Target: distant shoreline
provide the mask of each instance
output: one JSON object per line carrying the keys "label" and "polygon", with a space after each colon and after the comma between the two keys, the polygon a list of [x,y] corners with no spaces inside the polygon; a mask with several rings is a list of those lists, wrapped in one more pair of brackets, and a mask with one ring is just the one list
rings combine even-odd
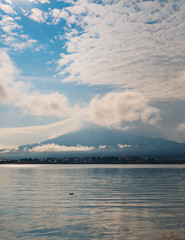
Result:
{"label": "distant shoreline", "polygon": [[93,156],[91,157],[71,157],[61,158],[57,157],[37,158],[25,158],[16,160],[14,159],[0,159],[0,165],[3,164],[185,164],[185,158],[171,158],[167,157],[155,158],[147,157],[149,158],[137,157],[121,157],[109,156],[103,157],[97,156]]}

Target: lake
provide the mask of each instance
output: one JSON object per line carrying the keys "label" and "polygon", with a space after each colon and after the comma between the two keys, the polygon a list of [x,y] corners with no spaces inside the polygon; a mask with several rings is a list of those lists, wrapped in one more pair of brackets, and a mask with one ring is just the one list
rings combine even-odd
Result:
{"label": "lake", "polygon": [[0,165],[0,239],[5,240],[23,239],[26,240],[36,239],[43,240],[53,239],[72,240],[86,240],[90,239],[97,240],[101,239],[140,240],[154,240],[161,239],[162,234],[168,234],[172,232],[185,240],[185,165]]}

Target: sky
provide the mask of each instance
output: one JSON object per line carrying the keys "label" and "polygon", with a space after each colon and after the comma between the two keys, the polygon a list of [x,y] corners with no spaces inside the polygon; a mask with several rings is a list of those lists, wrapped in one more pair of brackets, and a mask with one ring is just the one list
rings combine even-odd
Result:
{"label": "sky", "polygon": [[0,150],[8,147],[39,142],[71,132],[92,124],[108,128],[114,128],[140,135],[169,139],[185,143],[185,0],[180,0],[0,0]]}

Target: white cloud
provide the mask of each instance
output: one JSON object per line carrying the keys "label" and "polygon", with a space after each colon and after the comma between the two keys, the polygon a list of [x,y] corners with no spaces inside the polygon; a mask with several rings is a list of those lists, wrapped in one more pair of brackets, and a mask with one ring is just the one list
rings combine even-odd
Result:
{"label": "white cloud", "polygon": [[[58,62],[60,69],[60,74],[64,74],[68,73],[69,77],[65,79],[66,82],[75,81],[82,83],[93,85],[94,84],[120,86],[129,89],[133,89],[144,94],[148,97],[155,99],[167,99],[171,98],[178,99],[185,99],[184,91],[185,79],[183,74],[185,63],[184,52],[185,54],[185,40],[184,35],[185,27],[184,22],[185,18],[184,15],[185,3],[183,0],[175,1],[145,1],[104,1],[103,4],[97,4],[93,1],[84,0],[70,1],[73,5],[65,9],[70,13],[70,17],[67,19],[69,27],[66,34],[68,55],[62,54],[61,58]],[[71,23],[76,24],[76,34],[74,34],[74,28],[72,28]],[[183,75],[181,81],[178,79]]]}
{"label": "white cloud", "polygon": [[69,15],[68,12],[63,9],[56,9],[56,8],[51,10],[50,9],[49,14],[52,19],[51,23],[55,25],[56,24],[58,24],[61,19],[67,19]]}
{"label": "white cloud", "polygon": [[31,2],[45,4],[46,3],[50,4],[50,1],[48,0],[28,0]]}
{"label": "white cloud", "polygon": [[55,18],[57,18],[60,14],[60,10],[58,9],[52,9],[50,12],[51,16]]}
{"label": "white cloud", "polygon": [[107,145],[99,145],[99,149],[103,149],[107,148]]}
{"label": "white cloud", "polygon": [[34,8],[30,10],[32,11],[28,11],[22,8],[21,7],[22,13],[23,11],[24,16],[27,16],[31,19],[37,22],[42,23],[47,23],[48,25],[52,24],[55,25],[59,23],[61,19],[64,19],[65,21],[69,19],[69,15],[68,11],[65,10],[67,9],[61,9],[55,8],[53,9],[49,8],[47,12],[45,10],[45,12],[37,8]]}
{"label": "white cloud", "polygon": [[19,21],[19,18],[15,18],[5,15],[3,15],[1,21],[0,19],[0,24],[1,28],[0,31],[1,35],[0,42],[4,43],[2,44],[4,45],[10,49],[13,49],[17,51],[21,51],[27,48],[38,49],[38,44],[37,40],[35,40],[29,37],[28,35],[22,34],[22,26],[21,26],[16,22]]}
{"label": "white cloud", "polygon": [[20,9],[24,16],[26,16],[31,12],[28,10],[23,9],[25,8],[20,7]]}
{"label": "white cloud", "polygon": [[[139,120],[145,123],[154,125],[160,120],[160,111],[156,108],[150,106],[148,102],[142,94],[134,92],[126,92],[122,91],[116,92],[111,92],[102,97],[98,95],[91,100],[90,103],[83,107],[76,105],[70,106],[66,96],[57,92],[52,92],[45,94],[39,91],[32,90],[31,86],[27,83],[20,81],[15,82],[13,77],[19,72],[14,65],[9,56],[5,51],[0,51],[0,75],[1,79],[0,88],[0,103],[9,103],[22,109],[25,114],[29,114],[37,116],[54,116],[60,118],[68,118],[67,120],[44,126],[32,126],[20,128],[5,128],[1,129],[0,142],[3,144],[10,144],[11,140],[13,145],[19,135],[19,144],[38,142],[49,138],[53,138],[78,129],[84,121],[96,123],[95,124],[107,127],[121,127],[123,122],[126,125],[131,122],[135,122]],[[127,125],[124,129],[128,129]]]}
{"label": "white cloud", "polygon": [[120,126],[122,122],[132,122],[136,121],[141,120],[145,123],[150,124],[156,124],[160,119],[160,111],[156,108],[149,106],[147,101],[144,96],[139,93],[133,92],[112,92],[107,94],[103,97],[97,96],[90,101],[88,112],[89,110],[89,117],[90,121],[102,126]]}
{"label": "white cloud", "polygon": [[47,17],[48,17],[46,12],[44,12],[41,10],[37,8],[33,8],[32,10],[31,8],[31,13],[28,17],[33,20],[37,22],[42,23],[46,22]]}
{"label": "white cloud", "polygon": [[47,125],[33,126],[24,127],[10,128],[1,128],[0,131],[1,132],[0,137],[0,143],[4,145],[16,145],[22,145],[29,144],[37,142],[40,142],[45,140],[54,138],[61,135],[71,132],[76,131],[80,128],[82,123],[78,116],[65,120],[61,121]]}
{"label": "white cloud", "polygon": [[38,91],[31,91],[30,85],[20,81],[15,82],[13,77],[19,73],[18,69],[14,65],[9,56],[4,50],[0,50],[0,80],[1,78],[0,87],[0,103],[10,103],[23,109],[24,113],[39,116],[56,116],[60,118],[74,116],[79,110],[77,106],[69,107],[67,98],[63,95],[56,92],[52,92],[47,94],[43,94]]}
{"label": "white cloud", "polygon": [[0,153],[2,154],[11,152],[15,152],[19,149],[18,148],[17,146],[13,146],[5,145],[0,144]]}
{"label": "white cloud", "polygon": [[17,73],[18,75],[18,70],[17,70],[6,51],[0,49],[0,86],[0,103],[6,103],[10,100],[12,92],[12,88],[14,83],[13,80],[13,75],[14,77]]}
{"label": "white cloud", "polygon": [[12,0],[5,0],[5,2],[10,4],[11,6],[12,4]]}
{"label": "white cloud", "polygon": [[[28,39],[26,41],[20,42],[19,43],[18,39],[14,38],[12,38],[10,42],[11,42],[11,46],[17,51],[21,50],[19,51],[21,51],[27,48],[31,48],[33,49],[35,45],[35,50],[39,50],[40,47],[36,47],[37,40],[29,39],[29,36]],[[9,42],[9,38],[5,39],[8,41],[6,42]]]}
{"label": "white cloud", "polygon": [[59,145],[52,143],[50,144],[46,144],[38,146],[31,148],[25,148],[24,151],[27,152],[25,151],[32,152],[71,152],[88,151],[92,150],[95,148],[92,146],[81,146],[83,145],[71,146]]}
{"label": "white cloud", "polygon": [[132,147],[132,145],[126,144],[122,145],[124,144],[117,144],[118,147],[122,149],[124,148],[128,148]]}
{"label": "white cloud", "polygon": [[21,28],[21,26],[16,23],[14,19],[15,18],[13,18],[9,16],[4,15],[3,17],[2,15],[2,20],[0,21],[0,25],[2,28],[2,29],[4,32],[9,34],[10,35],[13,31],[20,30]]}
{"label": "white cloud", "polygon": [[180,131],[184,132],[185,130],[185,122],[183,122],[179,124],[177,128],[178,131]]}
{"label": "white cloud", "polygon": [[13,9],[12,7],[7,4],[4,4],[0,3],[0,9],[2,9],[5,13],[10,14],[16,14],[16,13]]}
{"label": "white cloud", "polygon": [[14,64],[11,60],[11,59],[5,50],[1,49],[0,50],[0,72],[1,76],[0,74],[1,79],[7,80],[5,81],[9,83],[12,82],[13,77],[18,71]]}
{"label": "white cloud", "polygon": [[38,116],[47,116],[51,115],[59,117],[64,117],[68,116],[68,117],[73,113],[71,112],[76,110],[72,109],[68,106],[68,102],[67,98],[63,95],[56,92],[48,94],[42,94],[38,92],[37,94],[31,93],[22,94],[17,100],[15,104],[23,109],[25,113],[30,114],[32,114]]}
{"label": "white cloud", "polygon": [[146,108],[142,109],[141,118],[141,120],[145,123],[152,124],[150,125],[155,125],[159,122],[160,118],[160,110],[156,108],[150,106],[146,106]]}
{"label": "white cloud", "polygon": [[0,103],[3,102],[5,102],[8,98],[8,89],[6,85],[4,83],[0,83]]}

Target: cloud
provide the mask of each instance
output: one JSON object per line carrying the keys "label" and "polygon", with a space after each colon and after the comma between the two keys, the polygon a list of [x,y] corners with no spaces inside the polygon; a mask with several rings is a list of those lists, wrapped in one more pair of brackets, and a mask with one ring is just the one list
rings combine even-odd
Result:
{"label": "cloud", "polygon": [[10,4],[11,6],[12,4],[12,0],[5,0],[5,2]]}
{"label": "cloud", "polygon": [[103,149],[107,148],[107,145],[99,145],[99,149]]}
{"label": "cloud", "polygon": [[11,60],[11,59],[5,50],[1,49],[0,50],[0,75],[1,79],[5,79],[3,80],[9,83],[12,82],[13,75],[14,77],[17,72],[18,74],[18,71],[14,64]]}
{"label": "cloud", "polygon": [[17,152],[18,151],[18,147],[16,146],[12,146],[4,145],[0,144],[0,153],[2,154],[12,152]]}
{"label": "cloud", "polygon": [[56,92],[48,94],[42,94],[38,92],[37,94],[31,93],[22,94],[17,100],[15,104],[17,106],[21,107],[24,111],[24,113],[28,114],[32,114],[36,116],[51,116],[49,115],[56,116],[62,118],[62,117],[71,116],[72,110],[74,114],[75,110],[76,109],[73,109],[68,106],[68,102],[67,98],[63,95]]}
{"label": "cloud", "polygon": [[59,24],[59,23],[61,19],[65,20],[68,19],[69,15],[69,13],[64,9],[60,9],[56,8],[52,9],[49,8],[47,12],[43,12],[43,11],[37,8],[33,8],[32,10],[31,8],[31,14],[30,12],[23,9],[22,10],[24,16],[28,16],[31,19],[37,22],[42,23],[47,23],[49,25],[53,24],[54,25]]}
{"label": "cloud", "polygon": [[18,71],[13,63],[10,58],[6,51],[0,49],[0,103],[7,103],[10,99],[12,92],[13,84],[14,84],[13,80],[13,76],[17,75],[18,73]]}
{"label": "cloud", "polygon": [[1,132],[0,137],[0,143],[4,145],[16,145],[22,145],[29,144],[37,142],[40,142],[45,140],[54,138],[61,135],[66,134],[70,132],[76,131],[80,128],[82,123],[81,119],[79,119],[79,116],[75,116],[75,117],[64,120],[50,124],[46,125],[34,126],[21,127],[13,128],[1,128],[0,131]]}
{"label": "cloud", "polygon": [[0,80],[1,78],[0,87],[0,103],[10,103],[21,108],[25,114],[31,114],[37,116],[56,116],[60,118],[74,116],[78,110],[78,106],[69,107],[68,98],[67,100],[66,96],[57,92],[52,92],[47,94],[43,94],[38,91],[31,90],[31,86],[21,81],[14,81],[14,75],[18,75],[19,71],[14,65],[6,51],[0,50]]}
{"label": "cloud", "polygon": [[183,122],[179,124],[177,128],[178,131],[180,131],[184,132],[185,130],[185,122]]}
{"label": "cloud", "polygon": [[2,9],[5,13],[10,14],[17,14],[13,9],[12,7],[7,4],[4,4],[0,3],[0,9]]}
{"label": "cloud", "polygon": [[47,17],[47,13],[42,11],[43,10],[41,10],[37,8],[33,8],[32,10],[31,8],[31,13],[28,17],[33,20],[37,22],[42,23],[46,22]]}
{"label": "cloud", "polygon": [[[79,120],[79,110],[76,114],[77,109],[74,105],[73,109],[69,107],[67,98],[63,95],[56,92],[48,94],[43,94],[38,91],[31,91],[30,84],[19,81],[14,81],[14,77],[19,74],[19,71],[11,60],[9,56],[5,50],[0,50],[0,104],[11,104],[18,107],[23,109],[25,114],[32,114],[38,116],[45,116],[54,115],[63,118],[67,116],[69,119],[51,124],[47,125],[39,126],[31,126],[19,128],[1,128],[0,141],[1,144],[8,145],[14,144],[16,142],[18,146],[23,144],[28,143],[38,142],[64,134],[78,129],[81,123]],[[72,118],[69,118],[72,114],[76,116]]]}
{"label": "cloud", "polygon": [[22,33],[22,26],[18,24],[18,21],[21,19],[18,17],[14,18],[7,15],[3,15],[0,21],[0,26],[1,26],[0,30],[1,36],[0,41],[2,44],[10,49],[14,49],[15,51],[19,51],[23,50],[27,48],[31,48],[36,50],[39,48],[37,40],[35,40],[31,38],[27,35]]}
{"label": "cloud", "polygon": [[131,145],[123,144],[125,145],[121,144],[117,144],[118,147],[122,149],[125,148],[129,148],[133,146]]}
{"label": "cloud", "polygon": [[51,18],[52,19],[51,24],[55,24],[54,25],[58,24],[61,19],[67,19],[69,15],[68,12],[63,9],[57,9],[55,8],[49,11],[49,15]]}
{"label": "cloud", "polygon": [[38,146],[31,148],[26,148],[22,151],[28,152],[26,151],[31,152],[71,152],[88,151],[92,150],[95,148],[92,146],[81,146],[83,145],[71,146],[60,145],[52,143],[50,144],[46,144]]}
{"label": "cloud", "polygon": [[50,1],[48,0],[28,0],[31,2],[45,4],[46,3],[50,4]]}
{"label": "cloud", "polygon": [[82,106],[78,105],[74,105],[70,106],[68,100],[65,95],[58,92],[50,92],[43,94],[42,92],[34,90],[34,86],[31,86],[27,83],[20,81],[14,81],[14,76],[20,72],[18,70],[14,65],[6,51],[0,51],[0,75],[1,79],[0,88],[1,95],[0,96],[0,103],[8,103],[13,105],[22,109],[24,114],[28,114],[39,117],[42,116],[46,117],[51,116],[57,117],[61,119],[67,119],[56,123],[43,126],[31,126],[20,128],[1,128],[0,142],[3,144],[10,144],[10,142],[14,143],[19,135],[19,144],[31,143],[45,140],[49,138],[53,138],[78,129],[81,125],[85,121],[94,123],[101,126],[110,127],[116,127],[116,128],[124,126],[122,129],[127,130],[129,127],[129,123],[140,121],[147,124],[156,125],[160,119],[160,111],[156,108],[150,106],[148,100],[141,94],[136,92],[118,91],[120,92],[113,91],[103,96],[97,95],[87,104]]}
{"label": "cloud", "polygon": [[140,120],[148,124],[156,124],[160,119],[160,111],[156,108],[149,106],[147,101],[143,95],[139,93],[133,92],[112,92],[107,94],[103,97],[97,96],[90,101],[88,112],[89,110],[89,120],[99,125],[108,127],[113,126],[120,126],[122,122],[132,122]]}
{"label": "cloud", "polygon": [[185,40],[184,35],[185,27],[184,22],[185,18],[184,16],[185,2],[181,0],[177,1],[139,1],[118,1],[104,1],[100,4],[94,1],[82,0],[78,1],[69,1],[73,4],[65,9],[70,15],[67,20],[68,24],[68,28],[65,36],[68,41],[66,44],[68,54],[61,54],[61,59],[58,60],[58,65],[60,69],[60,75],[68,74],[64,81],[69,82],[75,81],[79,83],[94,85],[104,85],[119,86],[125,89],[133,89],[153,99],[185,99],[184,90],[184,76],[180,82],[179,78],[183,75],[185,62],[184,54],[185,50]]}
{"label": "cloud", "polygon": [[8,99],[8,90],[6,89],[6,85],[5,87],[1,82],[0,84],[0,103],[6,101],[4,100]]}
{"label": "cloud", "polygon": [[4,32],[9,34],[10,36],[13,31],[21,30],[20,29],[22,28],[15,22],[14,18],[13,18],[9,16],[4,15],[3,17],[2,15],[2,20],[0,21],[0,25],[2,28],[2,29]]}

